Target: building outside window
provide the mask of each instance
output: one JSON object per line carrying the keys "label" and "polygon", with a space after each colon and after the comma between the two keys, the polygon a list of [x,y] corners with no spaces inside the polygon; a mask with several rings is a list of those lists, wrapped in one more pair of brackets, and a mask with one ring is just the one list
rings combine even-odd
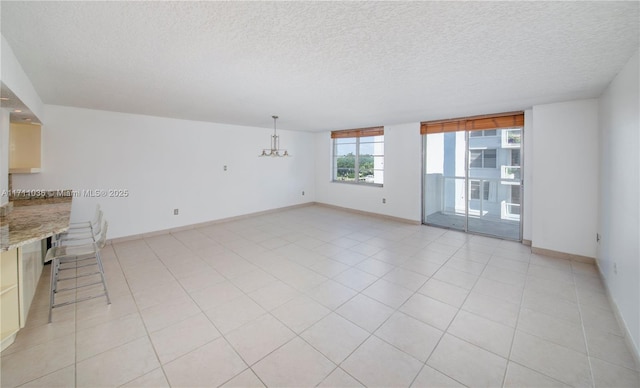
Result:
{"label": "building outside window", "polygon": [[470,168],[496,168],[497,164],[496,162],[497,154],[497,149],[484,149],[480,150],[476,149],[470,149]]}
{"label": "building outside window", "polygon": [[497,134],[497,130],[482,130],[480,131],[473,131],[469,133],[469,137],[479,137],[492,136],[496,136]]}
{"label": "building outside window", "polygon": [[520,166],[521,162],[520,161],[520,149],[511,149],[511,160],[510,162],[512,166]]}
{"label": "building outside window", "polygon": [[[469,185],[470,183],[470,199],[474,199],[478,200],[480,199],[480,195],[482,192],[482,199],[488,202],[490,191],[490,181],[482,181],[482,185],[480,180],[470,180]],[[482,191],[481,189],[482,186]]]}

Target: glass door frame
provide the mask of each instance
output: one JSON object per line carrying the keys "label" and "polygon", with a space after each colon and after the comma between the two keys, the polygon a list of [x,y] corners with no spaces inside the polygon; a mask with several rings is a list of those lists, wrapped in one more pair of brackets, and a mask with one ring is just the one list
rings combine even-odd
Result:
{"label": "glass door frame", "polygon": [[[512,128],[519,128],[521,132],[520,141],[520,177],[519,181],[520,191],[520,209],[519,232],[519,239],[513,239],[506,237],[493,235],[476,231],[469,231],[469,190],[470,186],[469,169],[469,154],[470,150],[469,145],[469,134],[473,131],[465,130],[465,200],[465,227],[464,231],[457,229],[440,225],[428,223],[426,219],[426,199],[425,195],[426,191],[426,167],[427,137],[430,134],[421,134],[422,139],[421,162],[421,222],[423,225],[435,227],[448,230],[460,231],[468,234],[484,236],[511,241],[523,242],[523,237],[525,190],[525,178],[525,168],[524,164],[525,158],[525,125]],[[496,128],[501,131],[511,129],[509,128]]]}

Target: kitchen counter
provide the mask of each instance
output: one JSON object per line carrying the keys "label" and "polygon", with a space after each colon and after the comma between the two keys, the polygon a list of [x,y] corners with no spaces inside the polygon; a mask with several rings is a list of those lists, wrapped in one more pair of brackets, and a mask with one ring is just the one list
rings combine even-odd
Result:
{"label": "kitchen counter", "polygon": [[64,194],[60,197],[55,193],[43,192],[42,196],[31,196],[27,194],[14,197],[8,213],[0,218],[0,271],[2,275],[0,279],[0,314],[2,318],[2,326],[0,330],[0,351],[4,349],[13,343],[19,330],[25,326],[28,314],[43,267],[41,240],[68,230],[73,196]]}
{"label": "kitchen counter", "polygon": [[72,196],[64,196],[62,197],[39,198],[23,199],[17,199],[13,201],[13,210],[6,216],[0,218],[0,251],[8,251],[36,241],[42,240],[59,233],[65,232],[69,227],[69,223],[71,212]]}

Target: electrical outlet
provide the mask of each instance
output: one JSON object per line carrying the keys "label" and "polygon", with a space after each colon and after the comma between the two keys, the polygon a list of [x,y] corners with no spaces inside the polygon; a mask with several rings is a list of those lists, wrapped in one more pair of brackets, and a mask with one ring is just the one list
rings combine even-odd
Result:
{"label": "electrical outlet", "polygon": [[178,210],[177,208],[173,210],[173,214],[175,215],[179,215],[179,208]]}
{"label": "electrical outlet", "polygon": [[224,165],[223,168],[224,171],[227,171],[227,165]]}
{"label": "electrical outlet", "polygon": [[382,198],[382,203],[385,204],[386,204],[386,198]]}
{"label": "electrical outlet", "polygon": [[615,261],[613,264],[613,268],[614,274],[618,275],[617,274],[617,264]]}
{"label": "electrical outlet", "polygon": [[302,196],[306,195],[305,194],[305,191],[302,191]]}

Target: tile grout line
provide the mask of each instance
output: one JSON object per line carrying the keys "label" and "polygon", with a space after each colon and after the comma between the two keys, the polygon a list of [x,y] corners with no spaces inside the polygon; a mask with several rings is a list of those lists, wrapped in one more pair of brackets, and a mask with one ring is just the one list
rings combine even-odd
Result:
{"label": "tile grout line", "polygon": [[[396,308],[392,307],[387,304],[369,296],[363,293],[367,289],[380,280],[389,273],[398,268],[404,269],[410,272],[417,273],[413,271],[402,267],[401,266],[392,264],[395,268],[389,271],[387,271],[385,275],[377,277],[379,278],[367,286],[360,291],[353,297],[350,300],[354,298],[359,295],[369,298],[388,307],[393,309],[393,312],[370,333],[367,338],[363,341],[348,355],[345,358],[338,366],[340,369],[345,370],[339,367],[345,361],[352,355],[366,342],[372,337],[374,337],[401,352],[423,364],[423,366],[418,372],[414,378],[411,383],[413,383],[422,370],[426,364],[426,360],[423,362],[412,355],[399,348],[395,345],[375,335],[375,332],[381,328],[395,313],[401,313],[407,315],[413,319],[415,319],[418,321],[431,327],[433,326],[409,315],[400,311],[400,310],[405,303],[414,296],[419,293],[419,291],[433,276],[439,269],[443,267],[446,263],[460,248],[459,248],[445,261],[444,261],[432,275],[428,277],[422,274],[418,273],[416,274],[427,277],[426,279],[401,305]],[[347,320],[358,327],[360,327],[359,325],[347,318],[334,311],[338,315]],[[437,240],[433,240],[428,244],[421,248],[422,249],[426,248],[428,245]],[[404,289],[407,289],[393,282],[389,282],[393,284]],[[341,306],[347,303],[348,301],[345,301]],[[443,335],[447,332],[445,331],[447,330],[443,331]],[[369,332],[366,329],[362,328],[367,332]],[[413,256],[409,256],[409,260]],[[436,330],[440,329],[434,327]],[[353,265],[352,268],[356,268]],[[434,349],[437,347],[437,343]],[[338,306],[336,310],[339,308]],[[347,371],[344,372],[348,373]]]}
{"label": "tile grout line", "polygon": [[575,274],[573,270],[573,265],[571,262],[571,268],[572,280],[573,280],[578,310],[580,317],[580,326],[582,330],[583,338],[585,345],[586,355],[589,368],[590,375],[591,381],[591,387],[595,387],[595,378],[593,373],[593,369],[590,352],[591,354],[589,343],[587,338],[586,329],[584,322],[582,310],[582,305],[580,301],[580,296],[578,292]]}
{"label": "tile grout line", "polygon": [[[223,334],[204,312],[199,304],[191,297],[191,293],[186,290],[180,281],[175,276],[173,272],[168,268],[164,262],[158,255],[156,251],[148,242],[145,237],[141,239],[163,266],[167,270],[189,297],[216,330],[220,333],[220,337],[217,337],[197,347],[186,353],[179,356],[165,364],[162,363],[158,354],[156,347],[151,338],[151,334],[148,329],[147,325],[144,321],[142,314],[133,292],[130,288],[126,274],[123,273],[127,282],[132,298],[133,299],[148,337],[166,381],[170,383],[168,376],[165,371],[164,366],[181,358],[196,350],[201,348],[222,337],[225,341],[244,362],[244,360],[231,345]],[[201,258],[193,250],[186,246],[183,241],[175,237],[173,233],[169,233],[170,236],[181,244],[190,252],[196,255],[196,257]],[[193,316],[190,316],[173,323],[167,327],[177,324],[183,322]],[[207,235],[202,235],[208,239],[210,239]],[[139,376],[130,381],[132,381],[142,376]],[[224,278],[228,280],[225,276],[221,274]],[[158,330],[157,331],[165,329],[166,327]]]}
{"label": "tile grout line", "polygon": [[[226,338],[224,335],[204,312],[194,299],[194,303],[198,306],[202,312],[212,324],[217,329],[221,336],[247,366],[243,371],[227,380],[224,384],[232,380],[242,373],[247,370],[251,370],[254,375],[266,386],[267,386],[262,379],[253,369],[255,365],[279,349],[283,347],[298,337],[306,343],[308,343],[299,334],[288,326],[272,313],[272,311],[296,298],[293,298],[274,308],[274,309],[268,310],[265,309],[265,314],[261,314],[261,316],[268,315],[270,316],[279,322],[290,331],[295,334],[292,338],[288,340],[251,364],[249,364],[235,348]],[[224,277],[235,287],[239,289],[245,296],[253,300],[249,294],[242,289],[236,286],[233,282],[232,278],[227,278],[225,275],[221,274]],[[172,236],[181,243],[189,250],[195,254],[199,257],[196,253],[191,250],[184,242],[177,237]],[[247,325],[252,322],[247,322],[242,325],[237,327],[229,332],[232,332],[243,327]],[[288,285],[285,281],[265,271],[265,272],[272,276],[279,281],[284,283]],[[252,264],[255,265],[255,264],[249,261],[243,256],[237,252],[233,251],[238,255]],[[330,311],[330,312],[318,320],[318,321],[323,319],[334,311]],[[299,264],[294,262],[290,260],[285,257],[282,258],[293,263],[299,265]],[[273,251],[278,248],[266,249],[269,251]],[[297,289],[295,290],[306,296],[304,293]],[[256,267],[263,271],[265,270],[258,266]],[[203,236],[209,239],[209,237],[203,234]],[[326,358],[326,356],[320,352],[321,355]],[[226,248],[232,251],[234,249]],[[328,361],[333,362],[327,358]],[[178,357],[180,358],[185,355]],[[289,245],[295,243],[290,243]],[[259,305],[263,308],[265,307]],[[257,288],[259,289],[263,287]]]}
{"label": "tile grout line", "polygon": [[[300,333],[298,333],[283,322],[276,316],[271,312],[274,310],[292,301],[295,297],[292,299],[290,299],[270,310],[265,309],[266,313],[260,316],[268,315],[276,320],[290,331],[295,334],[293,337],[271,351],[256,361],[252,364],[250,364],[246,361],[243,362],[248,365],[248,369],[264,384],[262,385],[268,386],[262,379],[253,369],[253,367],[273,353],[290,343],[297,338],[301,340],[305,343],[310,346],[317,351],[321,355],[330,362],[336,366],[329,374],[323,378],[324,379],[317,384],[319,384],[327,378],[334,371],[340,367],[336,364],[325,355],[304,339],[301,334],[311,327],[331,314],[335,313],[335,309],[333,310],[329,310],[329,313],[323,316],[311,325],[305,329]],[[317,273],[322,276],[326,277],[326,276],[306,266],[300,264],[276,253],[275,254],[292,263]],[[256,266],[261,270],[283,283],[290,287],[292,287],[284,280],[266,271],[262,267]],[[307,293],[299,290],[294,287],[293,288],[302,295],[309,298],[313,300]],[[284,246],[293,245],[306,249],[309,249],[296,244],[294,242],[290,242]],[[231,330],[231,332],[241,328],[252,322],[248,322],[240,326]],[[257,303],[253,298],[249,295],[244,290],[240,289],[245,295],[252,300]],[[268,251],[273,252],[278,249],[283,247],[276,247],[278,248],[267,249]],[[356,294],[340,305],[340,306],[355,297],[358,294]],[[326,283],[325,282],[333,279],[328,277],[326,281],[320,284]],[[244,260],[248,260],[246,258],[239,254]],[[230,379],[227,382],[232,380],[235,376]],[[316,303],[322,304],[315,300]],[[264,307],[258,303],[263,309]],[[323,305],[324,308],[328,307]],[[351,265],[349,268],[353,268]],[[232,283],[232,280],[228,280]],[[259,289],[264,287],[260,287]],[[242,356],[240,356],[243,360]],[[327,243],[331,242],[324,242]]]}
{"label": "tile grout line", "polygon": [[[132,299],[136,307],[137,313],[139,316],[146,333],[148,340],[151,345],[161,370],[166,381],[169,383],[168,375],[167,376],[157,351],[156,347],[153,343],[148,327],[144,320],[140,309],[137,301],[131,288],[129,280],[121,263],[116,247],[112,245],[115,257],[120,267],[128,289]],[[121,385],[125,385],[135,380],[140,377],[152,372],[152,370],[141,376],[138,376],[129,381]],[[146,240],[143,238],[141,239],[147,247],[153,251]],[[154,254],[157,258],[157,256],[154,250]]]}
{"label": "tile grout line", "polygon": [[[414,358],[413,356],[394,345],[377,336],[375,332],[385,325],[394,314],[398,313],[403,306],[421,290],[424,285],[432,279],[436,279],[433,276],[447,264],[453,258],[455,254],[470,242],[467,240],[442,263],[438,267],[430,276],[426,276],[425,275],[403,267],[402,266],[382,261],[395,267],[381,276],[370,274],[376,278],[371,284],[369,284],[360,291],[356,290],[355,294],[334,308],[328,308],[329,312],[316,320],[309,326],[299,333],[292,329],[286,324],[273,314],[273,311],[279,307],[269,310],[265,310],[264,315],[268,315],[270,316],[289,330],[294,333],[293,337],[258,360],[251,365],[247,364],[242,357],[228,341],[225,336],[206,313],[201,306],[191,297],[191,293],[187,292],[182,283],[176,276],[171,269],[169,269],[163,260],[168,260],[165,258],[160,258],[153,247],[148,243],[150,242],[143,238],[145,244],[153,254],[155,258],[159,260],[162,264],[163,268],[169,272],[174,280],[178,282],[183,290],[186,292],[192,302],[198,307],[199,313],[204,314],[207,319],[219,333],[221,336],[216,338],[203,344],[196,348],[168,362],[169,363],[187,355],[195,350],[200,348],[222,337],[226,342],[245,363],[247,367],[227,381],[227,383],[246,371],[250,370],[264,385],[264,381],[251,369],[259,362],[298,337],[314,349],[324,357],[328,359],[324,354],[307,342],[302,336],[305,331],[324,319],[330,314],[334,313],[346,320],[359,327],[357,324],[337,313],[336,311],[354,298],[360,295],[364,296],[392,309],[393,310],[387,318],[383,321],[370,333],[366,330],[368,335],[350,354],[345,357],[343,361],[337,364],[330,360],[329,361],[336,366],[326,375],[322,381],[326,380],[329,376],[339,369],[356,380],[356,381],[360,381],[340,366],[346,360],[350,357],[366,342],[372,337],[375,336],[376,338],[410,357]],[[418,288],[401,304],[396,308],[390,306],[383,302],[381,302],[363,293],[377,282],[382,279],[390,272],[402,267],[406,271],[419,274],[426,277],[426,278]],[[255,267],[258,270],[262,271],[295,290],[300,295],[296,297],[307,297],[326,308],[323,304],[311,297],[308,292],[316,287],[316,286],[304,290],[303,292],[300,288],[294,287],[284,280],[273,275],[262,266],[257,265],[255,259],[249,259],[246,257],[247,251],[241,254],[232,247],[222,244],[198,230],[198,233],[203,235],[207,239],[212,241],[219,245],[224,246],[226,250],[233,252]],[[490,261],[484,264],[483,272],[475,276],[477,276],[472,287],[467,293],[461,305],[456,308],[456,312],[453,316],[434,347],[431,352],[427,357],[422,366],[412,381],[413,384],[426,365],[429,359],[437,348],[445,335],[447,335],[451,325],[459,314],[465,302],[469,297],[475,286],[481,278],[482,275],[489,265]],[[141,310],[136,299],[133,295],[129,279],[126,275],[114,246],[114,252],[115,258],[120,267],[129,292],[136,306],[137,313],[140,317],[145,328],[146,334],[154,350],[156,358],[160,361],[157,351],[151,339],[151,335],[146,324],[142,318]],[[508,363],[511,362],[511,356],[514,346],[514,340],[517,332],[517,328],[523,309],[523,303],[525,295],[525,290],[527,282],[530,278],[526,275],[523,287],[523,292],[520,298],[520,303],[518,309],[518,314],[516,318],[516,322],[507,360],[507,365],[503,377],[503,386],[505,382],[508,369]],[[74,376],[76,386],[77,384],[77,374],[78,370],[76,366],[78,354],[76,350],[77,349],[78,333],[78,327],[77,306],[74,306],[74,358],[75,362],[74,369]],[[277,255],[288,262],[296,265],[302,268],[318,274],[327,279],[318,285],[319,286],[330,280],[332,280],[342,272],[329,276],[321,273],[309,266],[300,263],[287,257],[284,257]],[[198,259],[203,261],[207,266],[212,268],[218,272],[210,263],[204,261],[199,254],[195,253],[196,251],[190,248],[189,242],[171,233],[171,237],[177,241],[191,253],[195,254]],[[254,300],[243,289],[235,285],[233,281],[237,277],[229,277],[226,275],[221,274],[222,278],[234,287],[240,290],[243,296],[245,296],[252,300]],[[317,252],[312,248],[308,248],[295,244],[295,242],[291,242],[286,245],[295,245],[310,252],[326,257],[330,260],[335,260],[324,254]],[[355,253],[359,253],[367,257],[362,261],[370,259],[378,260],[380,259],[373,258],[373,255],[368,255],[346,248],[344,249]],[[266,249],[267,252],[273,252],[280,247],[272,248],[267,248],[251,240],[246,240],[250,243],[261,246]],[[593,377],[593,372],[591,364],[591,356],[587,355],[592,381],[592,385],[594,385],[595,381]],[[414,247],[420,251],[430,244],[436,241],[444,236],[445,232],[434,240],[429,242],[425,247]],[[584,322],[582,318],[582,310],[580,309],[581,324],[583,329],[583,334],[586,346],[586,332],[584,329]],[[574,292],[578,293],[575,284],[576,273],[572,269],[572,278],[574,282]],[[355,266],[363,261],[351,265],[347,265],[346,271],[352,268],[363,271]],[[494,354],[496,354],[472,343],[460,338],[460,340],[487,351]],[[395,245],[412,235],[402,237],[400,240],[394,240],[393,244]],[[163,371],[164,377],[169,383],[168,377],[161,362],[160,365]],[[527,274],[531,266],[531,265],[530,260],[527,264]],[[349,234],[342,233],[338,238],[343,238]],[[416,319],[420,322],[432,327],[430,324],[426,323],[419,319]],[[449,303],[443,302],[438,299],[432,298],[450,306],[452,306]],[[416,253],[412,253],[408,258],[414,258]],[[248,322],[232,330],[236,330],[250,322]],[[400,253],[396,251],[396,254],[404,256],[406,253]],[[290,299],[282,304],[279,306],[281,306],[294,299]],[[178,322],[182,322],[190,317],[186,317]],[[393,285],[403,288],[402,286],[395,283]],[[546,376],[544,373],[537,371],[536,372]],[[325,243],[330,245],[332,240]],[[248,226],[251,228],[256,228],[257,226]],[[130,381],[132,381],[142,376],[139,376]],[[235,234],[239,230],[241,230],[236,228]],[[249,256],[254,257],[253,252]],[[331,220],[328,216],[326,220]],[[579,298],[578,299],[578,305],[580,305]],[[133,340],[126,343],[129,343],[138,339]],[[98,354],[101,354],[109,350],[107,350]],[[143,376],[151,372],[146,372]],[[446,284],[452,284],[450,283],[445,281]],[[324,226],[323,228],[317,230],[324,230]],[[175,322],[168,326],[176,324]],[[444,375],[450,378],[452,378],[445,374]],[[259,226],[262,226],[266,224],[261,224]],[[457,338],[459,337],[449,334]],[[587,347],[587,353],[589,350],[587,345]],[[343,286],[345,284],[339,283]],[[322,239],[317,240],[324,241]],[[430,298],[430,296],[424,295]]]}
{"label": "tile grout line", "polygon": [[[372,333],[357,347],[345,358],[345,360],[349,358],[358,349],[370,338],[374,336],[385,343],[410,357],[415,359],[414,356],[397,347],[396,345],[392,344],[385,340],[375,335],[375,331],[376,331],[388,321],[393,314],[399,312],[405,314],[399,310],[406,302],[414,296],[419,293],[419,291],[429,280],[433,278],[433,276],[439,269],[443,268],[450,259],[454,257],[457,252],[465,245],[467,244],[469,240],[465,240],[465,241],[459,248],[454,251],[449,256],[445,261],[441,263],[437,270],[422,283],[421,286],[416,289],[411,296],[406,299],[398,308],[394,309],[394,312],[388,317],[375,329],[373,333]],[[461,309],[461,307],[457,307],[457,311],[447,327],[444,331],[442,331],[443,334],[438,341],[436,345],[430,354],[424,362],[417,360],[423,364],[422,368],[418,372],[418,373],[411,382],[413,383],[424,367],[426,363],[437,346],[446,333],[449,327]],[[375,301],[391,308],[394,308],[386,304],[368,296],[368,295],[362,293],[370,287],[379,280],[385,276],[381,276],[377,280],[366,287],[351,299],[360,294]],[[463,341],[468,343],[473,346],[478,346],[467,341],[454,335],[449,333],[449,334]],[[418,321],[431,327],[433,326],[409,315],[408,316]],[[348,319],[339,314],[337,314],[359,327],[360,326]],[[474,283],[474,286],[480,278],[480,275],[475,275],[478,277]],[[471,291],[470,289],[465,298],[465,301]],[[395,268],[402,268],[404,267],[394,265]],[[456,381],[455,379],[445,374],[444,375]],[[391,283],[398,286],[403,288],[405,288],[394,283]],[[429,244],[421,248],[422,249],[426,248]],[[404,269],[410,272],[414,272],[415,271]],[[430,242],[434,242],[438,240],[437,239]],[[485,268],[486,268],[487,264],[484,264]],[[487,351],[486,349],[479,347],[484,350]],[[501,358],[503,356],[497,355]],[[391,270],[386,273],[392,272]],[[488,351],[491,353],[496,354],[490,351]],[[410,258],[415,256],[409,256]],[[417,273],[420,275],[424,276],[424,275]],[[444,303],[450,306],[448,303]],[[441,330],[437,328],[436,328],[434,329]],[[465,271],[460,271],[465,273]],[[451,284],[446,282],[444,283]],[[344,302],[344,304],[348,302]],[[340,367],[341,363],[339,366]]]}
{"label": "tile grout line", "polygon": [[[117,255],[117,251],[116,253],[114,249],[114,253],[116,256],[116,260],[118,261],[121,271],[122,269],[122,267],[118,256]],[[133,292],[131,292],[131,289],[128,283],[128,281],[126,277],[123,272],[124,277],[127,282],[130,293],[133,295]],[[75,324],[77,327],[77,321],[76,319]],[[140,311],[138,306],[138,308],[138,314]],[[153,252],[153,248],[150,247],[150,248]],[[147,331],[147,335],[149,335],[148,332],[148,328]],[[156,256],[157,258],[157,254],[154,253]],[[146,242],[147,244],[148,247],[148,242]],[[76,354],[76,358],[77,360],[77,356]],[[161,262],[163,261],[161,260],[160,260]],[[136,305],[137,307],[137,302]],[[128,341],[127,343],[129,343]],[[164,265],[164,262],[163,263]],[[75,309],[75,306],[74,307]],[[146,325],[145,326],[146,328]]]}
{"label": "tile grout line", "polygon": [[[555,377],[551,376],[544,372],[516,361],[511,360],[511,353],[513,349],[513,341],[512,343],[509,355],[509,361],[517,364],[525,368],[533,371],[559,383],[566,384]],[[560,343],[557,341],[543,337],[538,334],[525,331],[520,331],[523,333],[554,345],[559,346],[578,353],[581,353]],[[525,309],[523,303],[526,292],[526,286],[530,276],[527,271],[527,276],[525,280],[525,284],[516,322],[516,326],[514,332],[514,340],[518,330],[518,324],[522,310]],[[552,315],[532,309],[532,311],[545,315],[549,315],[550,317],[565,321],[564,319],[553,317]],[[575,292],[576,290],[575,283],[574,281],[573,287]],[[549,280],[548,278],[540,277],[542,279]],[[538,278],[532,275],[531,278]],[[574,277],[572,272],[572,282]],[[582,326],[582,317],[581,319],[581,328]],[[586,347],[586,339],[585,341],[585,349]],[[584,334],[584,328],[583,330],[583,336]],[[585,353],[587,357],[589,356]]]}
{"label": "tile grout line", "polygon": [[[341,369],[355,379],[355,380],[360,382],[359,380],[340,367],[341,363],[344,362],[344,360],[348,359],[350,355],[354,353],[359,347],[371,337],[375,335],[371,332],[368,337],[347,356],[342,362],[338,364],[336,364],[331,360],[329,359],[321,352],[311,344],[306,341],[302,336],[290,328],[276,316],[272,314],[273,309],[266,312],[269,314],[274,318],[277,320],[294,333],[296,334],[296,336],[290,340],[280,346],[259,360],[254,363],[250,368],[266,357],[295,339],[295,337],[299,338],[317,351],[324,357],[329,361],[336,365],[336,368],[333,369],[332,372],[325,376],[325,379],[338,368]],[[376,281],[375,281],[361,291],[360,291],[353,289],[356,293],[356,294],[342,303],[332,310],[327,314],[318,320],[313,324],[304,330],[303,331],[303,332],[307,330],[332,313],[336,314],[344,319],[345,319],[358,327],[360,327],[360,326],[339,314],[335,311],[343,305],[347,303],[354,298],[359,295],[362,295],[368,298],[371,298],[361,292],[365,290],[373,284],[382,278],[372,274],[372,275],[377,277]],[[408,355],[413,358],[413,356],[412,356],[391,344],[388,344]],[[392,313],[385,321],[380,324],[376,330],[381,326],[394,314]],[[294,264],[300,265],[300,264],[293,261],[285,257],[284,259],[288,260]],[[357,268],[354,266],[358,264],[361,262],[359,262],[354,265],[348,266],[351,268]],[[310,268],[302,265],[300,266],[308,269],[312,269]],[[372,298],[372,300],[377,301],[375,302],[382,303],[380,302],[378,301]],[[278,278],[280,281],[285,282],[284,280]],[[310,297],[303,292],[302,292],[305,296]],[[331,241],[327,242],[325,243],[331,244]],[[328,278],[328,280],[333,280],[333,278]],[[412,295],[412,296],[418,291],[416,290]],[[395,268],[401,268],[399,267],[394,265]],[[367,258],[371,258],[371,256],[367,256]],[[386,273],[393,271],[393,269],[389,271]],[[382,304],[386,306],[389,306],[383,303]],[[395,309],[394,312],[399,310]],[[294,242],[290,244],[295,244],[295,242]],[[350,250],[347,247],[346,250]],[[285,302],[283,305],[289,302]],[[334,276],[334,277],[339,275],[339,274]],[[386,344],[387,342],[383,340]],[[308,249],[310,248],[306,248],[304,249]],[[272,251],[274,250],[276,249],[272,249]],[[347,270],[349,269],[345,269],[345,271]],[[428,279],[424,282],[428,281]],[[376,338],[380,338],[378,337],[376,336]],[[365,258],[363,261],[366,260]]]}
{"label": "tile grout line", "polygon": [[527,264],[527,272],[525,277],[525,281],[523,285],[522,292],[518,308],[518,313],[514,325],[514,332],[512,337],[508,355],[507,360],[507,364],[503,376],[502,386],[504,387],[509,369],[509,363],[513,361],[511,361],[513,349],[515,342],[515,338],[518,331],[518,325],[523,306],[526,291],[526,287],[528,280],[528,274],[530,266],[530,258]]}
{"label": "tile grout line", "polygon": [[[446,329],[442,330],[442,334],[436,343],[429,355],[424,362],[422,367],[416,376],[415,376],[410,385],[411,386],[422,372],[426,366],[435,370],[447,377],[463,385],[467,385],[459,381],[453,377],[437,369],[430,365],[427,365],[428,362],[437,348],[440,344],[442,340],[448,333],[448,331],[451,325],[455,320],[472,291],[475,286],[480,279],[480,275],[477,275],[477,279],[475,280],[474,284],[468,292],[463,301],[457,309],[456,313],[454,315],[451,319]],[[449,260],[465,245],[470,241],[466,239],[464,244],[449,256],[449,257],[438,269],[430,278],[431,279],[440,269],[444,267]],[[468,341],[462,340],[468,343]],[[451,284],[446,282],[444,283]]]}
{"label": "tile grout line", "polygon": [[[248,369],[266,386],[262,380],[251,368],[249,364],[229,341],[224,334],[215,324],[202,308],[193,298],[190,292],[185,289],[182,283],[178,280],[170,269],[166,267],[165,263],[158,257],[159,260],[167,270],[174,278],[200,311],[218,332],[220,336],[209,341],[193,349],[186,353],[179,356],[165,364],[162,363],[159,357],[158,358],[166,380],[170,385],[170,381],[164,369],[164,366],[186,356],[192,352],[205,346],[215,341],[219,338],[222,338],[229,347],[243,362],[247,367],[243,371],[231,377],[228,381],[223,383],[224,384],[233,379]],[[180,239],[170,233],[169,235],[181,244],[190,252],[200,259],[202,258],[190,248]],[[157,257],[156,251],[145,240],[145,242]],[[223,274],[220,274],[226,281],[231,282],[230,278],[229,278]],[[204,237],[209,240],[214,241],[209,237],[198,231]],[[151,340],[151,337],[149,333],[149,339],[155,351],[155,346]],[[208,263],[204,262],[207,266],[211,267],[219,273],[219,272]],[[180,321],[168,326],[169,327],[184,320]],[[244,291],[238,288],[242,292],[247,296]]]}
{"label": "tile grout line", "polygon": [[[272,311],[286,304],[293,299],[291,299],[276,307],[270,310],[267,310],[267,313],[295,334],[295,336],[281,345],[276,348],[261,358],[251,365],[249,367],[252,371],[260,380],[265,386],[267,386],[257,373],[253,370],[253,366],[254,366],[267,357],[272,354],[276,351],[285,346],[297,338],[299,339],[311,347],[321,355],[328,361],[336,366],[315,386],[320,384],[324,381],[335,371],[339,369],[346,373],[356,381],[361,382],[356,378],[340,367],[341,362],[337,364],[332,360],[330,359],[323,353],[312,344],[307,341],[301,334],[303,333],[328,316],[332,314],[336,314],[344,319],[346,319],[337,313],[336,310],[357,296],[362,293],[358,291],[353,289],[357,293],[355,294],[331,310],[308,327],[299,333],[294,330],[272,313]],[[355,265],[350,265],[336,260],[330,257],[320,254],[321,255],[342,264],[346,265],[348,268],[338,273],[331,277],[329,277],[317,271],[309,266],[305,266],[290,259],[286,257],[282,257],[291,263],[307,269],[327,278],[327,280],[323,281],[319,286],[329,281],[334,281],[333,278],[350,269],[356,268]],[[304,296],[310,298],[327,309],[327,306],[322,305],[322,303],[314,300],[314,298],[308,295],[308,291],[302,291],[293,287],[296,291],[300,292]],[[290,243],[284,246],[291,245],[295,245],[298,247],[310,250],[314,250],[311,248],[307,248],[299,245],[294,242],[290,242]],[[272,274],[269,274],[280,281],[287,285],[289,284],[284,280],[277,277]],[[327,244],[331,244],[331,241],[322,241]],[[274,251],[279,248],[274,248],[269,251]],[[246,325],[246,324],[234,329],[235,330]],[[346,250],[351,250],[348,248],[343,248]],[[345,357],[345,361],[346,360],[349,356]],[[366,339],[362,342],[362,343],[366,342]],[[247,294],[249,298],[253,299]],[[316,288],[315,286],[310,289]],[[367,258],[371,258],[368,255]],[[341,283],[337,283],[345,286]],[[353,322],[349,321],[350,322],[355,325]],[[260,267],[263,271],[265,270]],[[279,256],[281,255],[275,253]],[[359,262],[355,264],[359,264]],[[347,286],[347,288],[351,288]],[[247,260],[246,258],[243,259]],[[358,325],[355,326],[359,327]]]}

